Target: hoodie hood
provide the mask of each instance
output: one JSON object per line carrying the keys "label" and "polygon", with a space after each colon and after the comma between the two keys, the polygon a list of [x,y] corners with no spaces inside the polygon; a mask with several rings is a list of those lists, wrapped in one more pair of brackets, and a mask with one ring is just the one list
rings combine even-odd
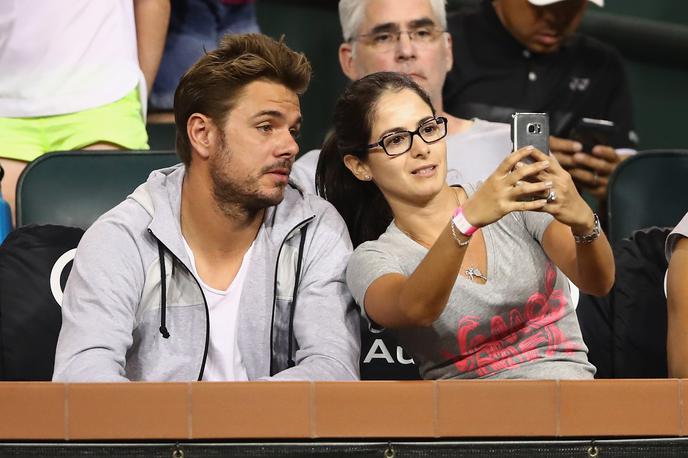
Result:
{"label": "hoodie hood", "polygon": [[[151,216],[151,221],[148,228],[174,255],[186,263],[190,262],[183,246],[180,215],[181,211],[181,192],[186,169],[182,163],[174,166],[153,171],[149,176],[146,182],[138,187],[128,198],[138,202]],[[310,199],[304,198],[303,191],[291,181],[284,191],[284,198],[278,205],[267,208],[258,236],[266,236],[272,243],[279,244],[295,226],[315,215],[315,210],[310,205]]]}

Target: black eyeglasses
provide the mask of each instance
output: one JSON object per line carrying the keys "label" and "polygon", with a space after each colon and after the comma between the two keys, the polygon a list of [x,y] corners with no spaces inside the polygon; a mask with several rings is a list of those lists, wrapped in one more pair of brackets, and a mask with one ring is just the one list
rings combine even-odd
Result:
{"label": "black eyeglasses", "polygon": [[438,141],[446,136],[447,132],[447,119],[443,117],[437,117],[429,120],[420,125],[415,131],[399,131],[390,133],[386,135],[378,142],[372,144],[366,145],[367,149],[378,147],[382,147],[384,151],[388,156],[395,157],[405,153],[411,149],[413,142],[413,138],[416,134],[427,144],[431,144]]}

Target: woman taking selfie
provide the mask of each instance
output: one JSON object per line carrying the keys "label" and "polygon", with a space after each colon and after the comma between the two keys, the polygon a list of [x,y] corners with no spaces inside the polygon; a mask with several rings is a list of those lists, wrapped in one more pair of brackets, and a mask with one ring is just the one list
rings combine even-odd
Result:
{"label": "woman taking selfie", "polygon": [[373,329],[389,328],[418,365],[422,378],[506,378],[583,379],[592,377],[596,369],[588,362],[566,276],[582,291],[603,296],[611,288],[615,274],[611,250],[595,215],[578,193],[568,173],[551,157],[529,146],[510,154],[490,177],[477,186],[450,187],[446,183],[446,119],[437,117],[426,93],[409,78],[395,73],[376,73],[353,83],[338,101],[334,117],[335,131],[323,147],[316,177],[318,192],[335,205],[346,221],[356,248],[347,268],[347,284]]}

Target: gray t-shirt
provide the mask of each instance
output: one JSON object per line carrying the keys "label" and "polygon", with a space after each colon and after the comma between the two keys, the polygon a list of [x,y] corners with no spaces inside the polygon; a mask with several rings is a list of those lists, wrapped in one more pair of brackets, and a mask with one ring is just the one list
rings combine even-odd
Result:
{"label": "gray t-shirt", "polygon": [[667,261],[670,261],[671,256],[673,252],[675,246],[679,239],[683,237],[688,237],[688,212],[681,220],[667,238],[665,246],[665,253]]}
{"label": "gray t-shirt", "polygon": [[[515,212],[482,229],[487,252],[487,282],[481,285],[459,274],[442,315],[428,328],[419,327],[390,330],[419,366],[421,376],[426,379],[471,378],[586,379],[593,378],[595,367],[587,361],[587,348],[584,344],[566,278],[545,254],[540,244],[545,230],[553,219],[550,215],[532,212]],[[407,236],[392,222],[380,239],[362,244],[354,251],[347,268],[347,283],[356,302],[362,306],[366,291],[372,282],[385,274],[399,273],[409,277],[429,251]],[[463,187],[470,196],[476,187],[468,185]]]}
{"label": "gray t-shirt", "polygon": [[[510,137],[510,128],[508,124],[489,122],[474,118],[472,127],[462,132],[446,136],[447,154],[447,184],[460,184],[477,182],[489,176],[512,150],[512,145]],[[297,184],[307,193],[316,194],[315,183],[315,174],[320,150],[311,150],[300,157],[294,164],[289,178]]]}

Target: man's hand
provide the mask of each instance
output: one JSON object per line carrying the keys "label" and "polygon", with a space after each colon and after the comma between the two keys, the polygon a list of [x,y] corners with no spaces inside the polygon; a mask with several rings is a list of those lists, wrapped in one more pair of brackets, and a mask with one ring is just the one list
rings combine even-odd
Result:
{"label": "man's hand", "polygon": [[582,144],[576,141],[552,136],[550,136],[550,150],[556,157],[560,165],[567,171],[576,167],[573,157],[576,153],[582,152]]}
{"label": "man's hand", "polygon": [[606,198],[608,181],[609,177],[621,160],[615,149],[609,146],[597,145],[589,152],[582,151],[582,146],[579,142],[550,136],[550,148],[563,168],[569,172],[577,186],[587,191],[597,199],[602,200]]}
{"label": "man's hand", "polygon": [[574,154],[573,159],[577,167],[569,172],[578,184],[589,192],[598,199],[605,199],[607,194],[607,188],[609,177],[621,160],[613,147],[598,145],[592,149],[592,154],[588,154],[583,152]]}

